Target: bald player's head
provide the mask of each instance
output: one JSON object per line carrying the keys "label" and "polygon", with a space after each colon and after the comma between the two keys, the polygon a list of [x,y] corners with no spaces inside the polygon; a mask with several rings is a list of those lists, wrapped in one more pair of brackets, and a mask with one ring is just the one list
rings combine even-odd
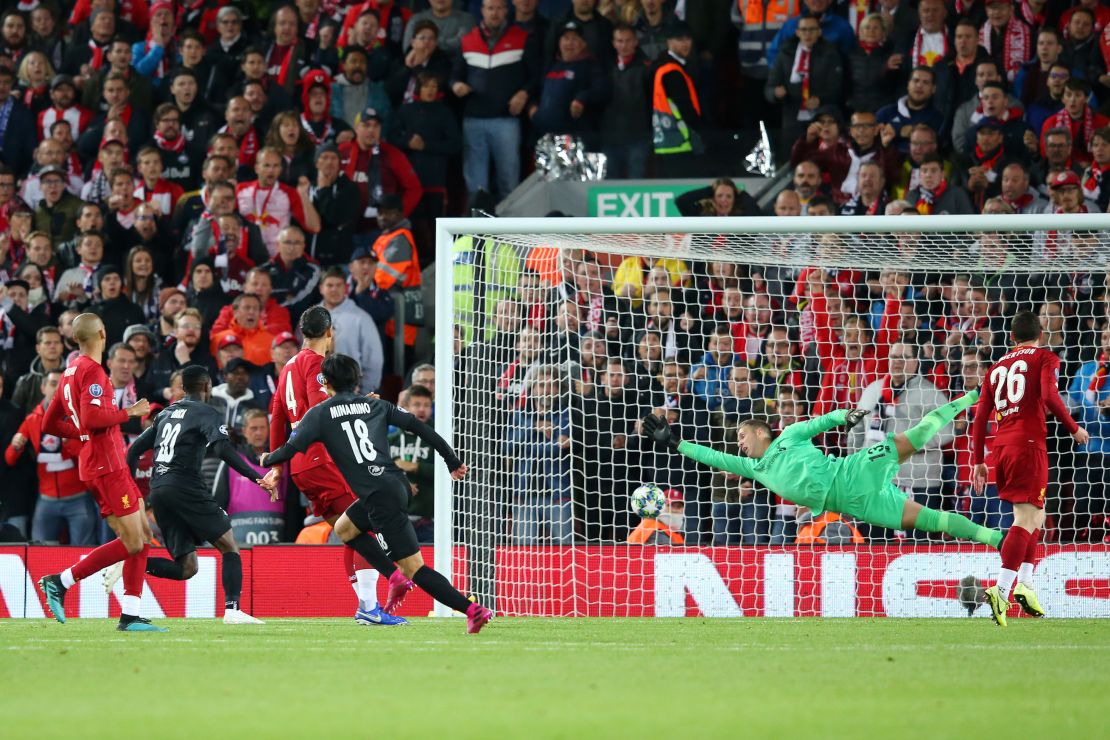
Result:
{"label": "bald player's head", "polygon": [[104,337],[104,326],[102,320],[96,314],[88,313],[84,313],[77,316],[73,321],[72,325],[74,338],[80,345],[84,345]]}

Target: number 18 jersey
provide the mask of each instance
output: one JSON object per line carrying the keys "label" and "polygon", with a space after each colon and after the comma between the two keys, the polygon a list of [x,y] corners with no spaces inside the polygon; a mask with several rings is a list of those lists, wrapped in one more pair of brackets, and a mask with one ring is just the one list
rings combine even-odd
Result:
{"label": "number 18 jersey", "polygon": [[[322,367],[323,356],[311,349],[303,348],[281,370],[271,405],[270,449],[275,450],[285,444],[291,429],[296,429],[309,409],[329,398],[324,386]],[[296,455],[290,463],[291,473],[296,474],[333,462],[323,444],[318,442],[309,447],[303,454]]]}
{"label": "number 18 jersey", "polygon": [[1022,346],[1012,349],[991,367],[982,388],[973,423],[973,465],[983,462],[983,445],[988,421],[996,421],[996,431],[992,447],[997,448],[1009,445],[1032,446],[1043,450],[1047,448],[1046,412],[1051,412],[1071,433],[1079,429],[1060,397],[1058,386],[1060,359],[1048,349],[1034,346]]}

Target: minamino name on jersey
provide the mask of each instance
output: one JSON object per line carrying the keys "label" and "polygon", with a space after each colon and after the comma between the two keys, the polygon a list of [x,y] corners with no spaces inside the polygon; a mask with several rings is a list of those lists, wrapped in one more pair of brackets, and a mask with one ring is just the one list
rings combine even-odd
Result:
{"label": "minamino name on jersey", "polygon": [[364,402],[356,402],[354,403],[342,404],[334,406],[330,408],[330,416],[333,419],[343,416],[358,415],[362,415],[371,413],[371,404]]}

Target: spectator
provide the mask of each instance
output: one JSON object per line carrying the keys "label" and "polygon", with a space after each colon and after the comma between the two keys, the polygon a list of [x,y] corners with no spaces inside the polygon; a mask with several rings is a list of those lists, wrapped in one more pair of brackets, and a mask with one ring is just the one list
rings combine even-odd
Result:
{"label": "spectator", "polygon": [[[102,95],[104,111],[97,116],[78,140],[78,150],[84,160],[91,160],[93,155],[108,129],[107,125],[110,120],[118,118],[124,125],[133,156],[139,148],[151,139],[152,131],[150,114],[146,105],[131,100],[127,74],[119,72],[110,72],[105,78]],[[119,138],[111,136],[107,138]]]}
{"label": "spectator", "polygon": [[138,153],[138,170],[141,178],[134,192],[135,198],[142,202],[152,203],[161,217],[166,217],[172,214],[184,191],[180,185],[163,178],[163,166],[162,153],[157,147],[145,146]]}
{"label": "spectator", "polygon": [[979,29],[974,19],[964,16],[957,21],[954,36],[954,53],[948,56],[944,64],[943,70],[947,88],[944,100],[944,109],[946,116],[950,116],[966,102],[976,98],[979,90],[977,83],[979,64],[988,61],[993,62],[990,56],[979,43]]}
{"label": "spectator", "polygon": [[380,334],[369,320],[369,315],[347,296],[346,277],[341,268],[333,266],[324,273],[319,288],[322,304],[330,311],[335,332],[335,351],[358,359],[363,372],[361,386],[363,393],[376,390],[380,387],[384,356]]}
{"label": "spectator", "polygon": [[475,25],[474,19],[468,12],[453,8],[453,0],[429,0],[430,9],[413,15],[406,27],[402,43],[403,48],[408,49],[412,44],[417,25],[425,21],[431,21],[438,29],[438,46],[447,54],[454,55],[460,51],[462,39]]}
{"label": "spectator", "polygon": [[1090,108],[1089,101],[1091,86],[1087,81],[1073,77],[1065,83],[1062,97],[1063,109],[1047,119],[1041,132],[1041,155],[1046,155],[1045,137],[1049,131],[1055,128],[1066,128],[1070,134],[1072,142],[1071,158],[1079,167],[1086,167],[1090,162],[1089,144],[1095,130],[1110,125],[1110,119]]}
{"label": "spectator", "polygon": [[725,397],[734,360],[733,355],[733,339],[728,326],[719,326],[708,338],[705,352],[699,363],[691,367],[690,377],[692,394],[705,404],[710,411],[715,411],[720,408]]}
{"label": "spectator", "polygon": [[291,321],[296,321],[304,310],[315,302],[315,296],[320,277],[320,265],[304,255],[306,243],[304,231],[295,226],[290,226],[278,232],[277,243],[278,250],[274,258],[263,266],[269,271],[273,288],[273,294],[280,305],[288,310]]}
{"label": "spectator", "polygon": [[[388,291],[399,290],[399,297],[404,303],[404,313],[403,340],[405,345],[406,365],[411,361],[418,327],[424,325],[424,313],[420,266],[409,223],[403,216],[402,204],[399,197],[386,195],[382,197],[378,218],[383,230],[372,246],[372,250],[377,258],[378,264],[375,280],[380,289]],[[386,336],[396,341],[396,327],[393,319],[386,323],[384,330]],[[394,372],[400,372],[402,368],[393,368]],[[394,355],[390,353],[391,362]]]}
{"label": "spectator", "polygon": [[154,329],[159,343],[173,336],[175,332],[175,324],[177,315],[188,306],[186,293],[177,287],[168,287],[161,290],[159,294],[159,319]]}
{"label": "spectator", "polygon": [[[226,94],[226,83],[221,83],[219,90],[212,89],[200,90],[200,81],[192,69],[179,68],[171,73],[169,88],[170,98],[169,103],[173,103],[179,112],[181,134],[187,141],[186,147],[192,146],[198,150],[205,144],[217,127],[217,113],[212,104],[223,101]],[[213,75],[221,74],[213,67]]]}
{"label": "spectator", "polygon": [[217,14],[217,28],[219,36],[215,43],[211,43],[205,53],[205,58],[213,67],[223,70],[224,74],[230,76],[232,70],[238,68],[242,57],[249,45],[249,40],[243,32],[243,12],[237,7],[229,5],[220,8]]}
{"label": "spectator", "polygon": [[21,177],[26,174],[31,164],[31,156],[35,146],[35,119],[21,102],[12,96],[12,89],[15,83],[15,76],[9,67],[0,67],[0,115],[7,115],[7,124],[0,133],[0,151],[4,152],[4,162],[16,175]]}
{"label": "spectator", "polygon": [[1012,83],[1025,62],[1032,56],[1033,46],[1032,32],[1022,19],[1014,18],[1013,6],[1009,0],[984,0],[988,20],[982,27],[980,33],[980,43],[1004,72],[1007,80]]}
{"label": "spectator", "polygon": [[312,258],[325,267],[348,262],[353,249],[354,230],[359,218],[359,192],[357,186],[348,179],[345,173],[341,171],[338,150],[334,144],[322,144],[315,151],[316,168],[315,187],[311,190],[313,203],[320,216],[321,230],[312,236],[308,251]]}
{"label": "spectator", "polygon": [[30,534],[32,541],[46,543],[59,541],[63,531],[67,532],[69,545],[93,545],[98,512],[95,502],[78,476],[76,462],[82,444],[77,440],[64,440],[42,432],[42,424],[46,408],[56,392],[61,376],[61,368],[54,368],[38,376],[40,381],[35,389],[38,399],[5,450],[5,462],[9,468],[15,468],[26,449],[28,456],[34,454],[38,467],[38,498],[35,504]]}
{"label": "spectator", "polygon": [[917,124],[925,124],[933,130],[942,134],[947,131],[948,123],[944,115],[937,106],[935,97],[936,89],[936,70],[931,67],[915,67],[910,74],[907,86],[907,93],[894,104],[888,105],[877,111],[876,117],[880,127],[880,136],[884,147],[893,145],[905,155],[909,150],[909,134]]}
{"label": "spectator", "polygon": [[873,12],[862,20],[859,27],[859,43],[847,60],[852,92],[848,100],[849,107],[856,111],[864,110],[874,111],[895,101],[902,55],[894,53],[894,48],[889,38],[889,30],[883,14]]}
{"label": "spectator", "polygon": [[[439,45],[439,30],[436,24],[429,20],[413,23],[407,27],[406,34],[411,33],[411,41],[400,65],[395,65],[387,84],[391,98],[400,100],[404,105],[419,99],[420,87],[416,78],[424,72],[439,79],[441,89],[445,87],[450,76],[452,65],[451,59]],[[352,117],[367,106],[365,105],[352,111]]]}
{"label": "spectator", "polygon": [[193,263],[190,273],[188,292],[188,303],[199,310],[202,316],[205,331],[210,331],[220,312],[224,307],[229,305],[233,297],[228,295],[217,280],[211,260],[204,259]]}
{"label": "spectator", "polygon": [[308,51],[307,45],[299,37],[300,32],[298,15],[292,6],[282,6],[275,10],[270,20],[270,42],[265,55],[266,77],[269,83],[284,91],[289,96],[293,95],[305,64]]}
{"label": "spectator", "polygon": [[70,124],[72,136],[76,138],[89,126],[93,117],[93,112],[76,103],[76,89],[72,76],[57,73],[50,81],[49,99],[51,104],[36,112],[38,125],[37,134],[40,141],[50,138],[52,125],[59,120],[65,120]]}
{"label": "spectator", "polygon": [[[177,186],[183,192],[193,190],[198,185],[202,155],[202,150],[190,143],[182,129],[182,114],[173,103],[165,103],[155,108],[154,117],[155,130],[154,137],[154,146],[161,159],[162,168],[161,175],[167,182]],[[140,153],[140,169],[142,166],[142,157]]]}
{"label": "spectator", "polygon": [[1106,382],[1110,369],[1110,324],[1104,321],[1100,334],[1099,358],[1084,363],[1068,387],[1071,408],[1077,413],[1080,422],[1090,435],[1090,441],[1076,454],[1075,479],[1076,515],[1078,528],[1077,537],[1084,536],[1089,542],[1101,542],[1107,528],[1106,522],[1099,523],[1100,516],[1105,514],[1110,484],[1110,384]]}
{"label": "spectator", "polygon": [[1064,50],[1062,36],[1058,29],[1049,26],[1041,28],[1037,33],[1034,59],[1024,63],[1014,80],[1014,93],[1027,109],[1035,101],[1048,94],[1048,81],[1051,69],[1059,61]]}
{"label": "spectator", "polygon": [[849,57],[855,44],[855,34],[852,26],[841,16],[829,11],[833,0],[804,0],[803,13],[785,22],[775,37],[767,53],[767,61],[773,66],[781,48],[797,36],[797,30],[802,18],[815,18],[819,21],[821,37],[827,42],[835,46],[843,57]]}
{"label": "spectator", "polygon": [[946,25],[947,7],[942,0],[922,0],[918,5],[919,26],[915,34],[906,59],[909,68],[922,66],[943,68],[943,62],[951,56],[952,38]]}
{"label": "spectator", "polygon": [[706,187],[686,192],[675,199],[675,205],[683,216],[759,216],[759,206],[753,197],[745,191],[739,189],[730,178],[719,178]]}
{"label": "spectator", "polygon": [[[1080,178],[1070,170],[1063,170],[1057,172],[1049,178],[1048,184],[1050,192],[1052,208],[1052,213],[1089,213],[1090,209],[1083,201]],[[1059,238],[1059,232],[1047,232],[1043,256],[1051,258],[1055,253]]]}
{"label": "spectator", "polygon": [[1042,131],[1048,119],[1063,109],[1063,97],[1065,86],[1071,75],[1065,64],[1059,62],[1051,67],[1047,76],[1047,92],[1032,103],[1026,113],[1026,121],[1034,132]]}
{"label": "spectator", "polygon": [[801,215],[807,215],[810,201],[819,194],[822,183],[822,173],[818,165],[811,161],[807,160],[798,163],[794,169],[791,189],[796,193],[801,207]]}
{"label": "spectator", "polygon": [[526,375],[523,408],[515,412],[504,446],[504,454],[512,463],[514,474],[512,515],[514,543],[518,545],[570,544],[573,536],[572,494],[570,468],[570,414],[561,401],[564,397],[557,367],[550,365],[535,365]]}
{"label": "spectator", "polygon": [[[84,78],[82,101],[84,107],[99,113],[107,110],[108,106],[102,96],[108,75],[118,74],[123,76],[132,104],[149,112],[153,98],[153,87],[150,79],[136,70],[132,65],[133,60],[132,47],[125,36],[116,36],[108,42],[103,58],[105,63]],[[78,74],[77,70],[68,70],[73,74]]]}
{"label": "spectator", "polygon": [[210,343],[211,350],[214,354],[220,341],[225,335],[234,335],[242,341],[244,349],[244,356],[247,361],[256,365],[265,365],[269,360],[273,335],[261,322],[262,303],[259,296],[247,292],[236,297],[232,303],[233,317],[227,329],[219,330],[213,327]]}
{"label": "spectator", "polygon": [[[640,47],[649,59],[654,60],[666,51],[666,34],[668,26],[677,20],[673,11],[664,7],[663,0],[640,0],[640,2],[627,3],[624,8],[622,22],[628,24],[634,31]],[[764,62],[764,80],[766,76],[766,67]],[[773,34],[767,40],[773,39]]]}
{"label": "spectator", "polygon": [[[265,266],[261,265],[250,270],[247,275],[247,280],[242,292],[257,296],[262,304],[262,323],[272,335],[292,331],[292,324],[288,310],[273,297],[273,285],[271,273]],[[212,332],[218,332],[229,328],[233,317],[233,306],[224,306],[212,327]]]}
{"label": "spectator", "polygon": [[94,276],[102,261],[104,252],[104,236],[98,232],[83,232],[78,241],[77,252],[80,262],[77,266],[69,269],[62,273],[56,282],[54,300],[71,307],[84,307],[91,301],[96,286]]}
{"label": "spectator", "polygon": [[1016,154],[1004,146],[1003,127],[995,118],[985,118],[975,126],[975,146],[971,155],[958,159],[960,175],[955,182],[968,191],[977,210],[981,211],[985,200],[1001,195],[1001,176],[1005,165],[1010,161],[1017,159]]}
{"label": "spectator", "polygon": [[[35,149],[35,164],[25,180],[21,189],[20,196],[25,203],[39,204],[43,197],[40,179],[40,174],[43,169],[52,166],[58,167],[66,171],[66,154],[63,146],[60,142],[53,139],[46,139]],[[65,176],[67,190],[74,195],[79,195],[83,187],[83,182],[80,176],[67,172]]]}
{"label": "spectator", "polygon": [[[149,372],[155,356],[154,351],[157,338],[146,324],[137,324],[128,327],[124,332],[123,341],[134,352],[134,365],[133,374],[137,384],[149,388]],[[153,393],[153,389],[149,389],[148,393]]]}
{"label": "spectator", "polygon": [[45,380],[46,374],[53,370],[64,370],[63,355],[63,344],[60,331],[55,326],[42,326],[35,334],[35,357],[31,362],[28,371],[17,378],[11,400],[23,415],[31,414],[33,410],[43,399],[41,387]]}
{"label": "spectator", "polygon": [[[252,481],[248,481],[221,461],[216,474],[216,481],[213,496],[217,502],[228,514],[236,541],[251,545],[275,544],[284,541],[285,519],[285,498],[288,488],[288,480],[283,476],[278,483],[278,495],[275,501]],[[238,431],[244,441],[237,446],[237,450],[250,466],[255,469],[260,478],[267,470],[257,464],[258,456],[269,449],[269,428],[266,412],[260,409],[249,408],[241,414],[242,425]]]}
{"label": "spectator", "polygon": [[544,49],[543,63],[546,68],[557,56],[560,50],[560,40],[568,23],[575,23],[580,27],[589,52],[594,58],[602,62],[608,62],[614,54],[611,45],[613,26],[609,19],[598,11],[599,0],[571,0],[571,7],[561,16],[552,17]]}
{"label": "spectator", "polygon": [[1097,203],[1099,212],[1106,212],[1110,203],[1110,179],[1104,180],[1110,168],[1110,127],[1101,127],[1092,134],[1090,141],[1091,162],[1083,174],[1082,179],[1083,198]]}
{"label": "spectator", "polygon": [[158,296],[162,286],[161,278],[154,271],[154,259],[151,251],[142,246],[135,246],[128,252],[124,265],[124,295],[144,312],[144,323],[152,322],[158,318]]}
{"label": "spectator", "polygon": [[[107,364],[115,408],[124,409],[132,405],[142,398],[150,398],[150,390],[143,384],[137,382],[134,376],[135,362],[135,353],[130,346],[122,342],[117,342],[111,345],[107,353]],[[140,418],[133,417],[120,426],[126,442],[131,443],[142,431],[143,427]]]}
{"label": "spectator", "polygon": [[240,215],[260,229],[271,258],[277,256],[279,232],[295,222],[309,233],[317,233],[320,228],[320,219],[310,196],[310,183],[306,176],[300,178],[295,189],[279,181],[282,165],[282,154],[274,149],[266,147],[258,151],[255,168],[258,180],[241,183],[237,189],[236,194]]}
{"label": "spectator", "polygon": [[915,204],[916,210],[923,215],[940,214],[970,214],[976,211],[966,191],[957,185],[951,185],[945,175],[942,158],[935,154],[930,154],[922,158],[919,186],[906,192],[906,199]]}
{"label": "spectator", "polygon": [[[229,98],[225,108],[225,125],[219,129],[218,134],[227,134],[232,137],[236,159],[236,180],[242,182],[250,179],[250,174],[254,171],[256,156],[261,145],[259,135],[253,124],[254,116],[247,100],[241,96],[234,96]],[[213,141],[212,153],[223,155],[225,153],[218,151]]]}
{"label": "spectator", "polygon": [[1094,33],[1095,14],[1090,8],[1078,7],[1071,9],[1071,16],[1063,27],[1066,29],[1066,37],[1064,55],[1070,64],[1073,77],[1097,81],[1105,74],[1106,68],[1099,47],[1098,35]]}
{"label": "spectator", "polygon": [[[415,528],[419,543],[434,543],[434,516],[435,508],[434,485],[434,451],[415,434],[398,429],[389,434],[390,456],[398,467],[405,473],[410,485],[409,518]],[[432,392],[421,386],[413,386],[403,391],[399,401],[401,405],[421,421],[428,424],[432,424]]]}
{"label": "spectator", "polygon": [[109,178],[110,173],[125,166],[126,160],[126,147],[122,141],[115,139],[110,139],[102,142],[97,155],[97,160],[88,180],[82,187],[80,193],[80,198],[88,204],[94,204],[99,212],[99,206],[106,206],[112,193],[111,184]]}
{"label": "spectator", "polygon": [[[372,107],[378,111],[384,123],[391,120],[392,106],[383,76],[389,72],[391,66],[387,54],[384,60],[376,53],[371,64],[371,55],[364,47],[352,46],[344,50],[342,73],[332,82],[331,99],[331,113],[333,117],[348,122],[355,122],[362,111]],[[351,136],[345,132],[341,137],[336,136],[336,143],[345,143]],[[367,17],[374,18],[371,11]]]}
{"label": "spectator", "polygon": [[382,140],[382,120],[376,109],[368,108],[356,117],[355,139],[340,146],[339,151],[342,169],[359,190],[361,216],[356,233],[365,234],[382,225],[378,221],[381,200],[388,195],[396,195],[402,199],[404,213],[410,215],[422,197],[422,186],[409,161],[402,152],[392,145]]}
{"label": "spectator", "polygon": [[649,91],[651,86],[649,59],[638,46],[637,34],[631,26],[619,23],[613,31],[613,47],[616,53],[614,61],[607,67],[611,95],[601,114],[601,147],[607,158],[607,177],[637,179],[645,176],[651,140]]}
{"label": "spectator", "polygon": [[549,20],[536,10],[540,0],[513,0],[514,20],[516,24],[541,41],[546,38],[546,33],[549,26]]}
{"label": "spectator", "polygon": [[[778,101],[782,103],[783,142],[794,142],[804,129],[816,116],[816,111],[823,106],[839,106],[843,100],[843,71],[839,53],[832,43],[822,38],[822,26],[818,19],[808,16],[798,20],[796,27],[797,40],[783,43],[771,67],[765,90],[767,99],[772,103]],[[827,0],[815,1],[827,4]],[[807,0],[812,5],[815,0]],[[789,22],[783,30],[790,26]]]}
{"label": "spectator", "polygon": [[122,341],[124,331],[130,325],[142,323],[146,320],[143,310],[129,300],[123,292],[123,282],[122,271],[116,266],[104,265],[97,269],[95,276],[98,299],[88,307],[89,311],[99,316],[103,322],[106,335],[106,345],[110,347]]}
{"label": "spectator", "polygon": [[840,215],[880,215],[885,213],[886,201],[885,178],[882,166],[876,161],[870,160],[862,163],[858,166],[857,181],[857,194],[853,195],[840,209]]}
{"label": "spectator", "polygon": [[1003,168],[1000,180],[1000,196],[1017,214],[1035,214],[1044,212],[1048,204],[1030,184],[1030,180],[1026,168],[1017,162],[1012,162]]}
{"label": "spectator", "polygon": [[16,77],[17,84],[22,90],[21,100],[34,117],[51,105],[50,90],[50,84],[55,74],[55,69],[46,55],[40,51],[31,51],[23,57],[17,68]]}
{"label": "spectator", "polygon": [[52,165],[41,169],[38,174],[43,196],[34,214],[34,229],[47,233],[51,238],[52,242],[57,243],[70,239],[75,233],[75,222],[81,203],[80,199],[67,190],[67,174],[60,166]]}
{"label": "spectator", "polygon": [[[507,0],[482,0],[482,21],[464,36],[461,43],[462,54],[456,57],[451,77],[451,89],[463,103],[464,175],[471,200],[479,191],[490,191],[489,170],[492,163],[496,174],[496,193],[504,199],[520,181],[520,118],[529,100],[536,95],[536,82],[540,76],[540,51],[537,47],[538,42],[523,29],[507,22]],[[511,54],[504,59],[517,59],[509,63],[493,65],[494,48],[500,54]]]}
{"label": "spectator", "polygon": [[954,142],[958,137],[962,142],[961,153],[970,153],[976,145],[975,135],[980,125],[990,120],[1003,134],[1009,156],[1028,159],[1026,147],[1029,136],[1029,130],[1022,117],[1022,112],[1019,105],[1006,106],[1013,101],[1005,92],[1002,82],[988,81],[983,83],[979,95],[979,105],[968,119],[966,128],[962,124],[962,118],[956,122],[960,127],[958,133],[954,132],[953,136]]}
{"label": "spectator", "polygon": [[227,363],[223,370],[224,383],[214,387],[208,403],[215,408],[223,415],[225,424],[230,428],[239,428],[243,426],[244,415],[250,408],[265,412],[250,388],[251,376],[253,369],[250,362],[241,358],[234,358]]}
{"label": "spectator", "polygon": [[544,78],[539,95],[529,105],[528,114],[538,134],[569,134],[581,136],[588,146],[596,147],[595,135],[602,107],[611,94],[607,77],[602,73],[599,62],[589,53],[582,24],[572,20],[563,26],[558,37],[558,51]]}

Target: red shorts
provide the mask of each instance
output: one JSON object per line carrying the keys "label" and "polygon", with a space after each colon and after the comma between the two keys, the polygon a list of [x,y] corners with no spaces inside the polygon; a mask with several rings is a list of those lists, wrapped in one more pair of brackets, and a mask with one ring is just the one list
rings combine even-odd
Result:
{"label": "red shorts", "polygon": [[139,511],[141,496],[138,488],[129,471],[126,468],[110,472],[87,482],[90,489],[100,508],[100,514],[103,519],[113,515],[119,518]]}
{"label": "red shorts", "polygon": [[311,502],[314,515],[327,519],[341,515],[349,506],[358,500],[333,463],[320,465],[292,475],[293,481]]}
{"label": "red shorts", "polygon": [[1045,493],[1048,481],[1048,467],[1047,452],[1042,449],[1020,445],[1008,445],[993,447],[991,454],[999,497],[1003,500],[1015,504],[1019,503],[1030,504],[1042,509],[1045,505]]}

